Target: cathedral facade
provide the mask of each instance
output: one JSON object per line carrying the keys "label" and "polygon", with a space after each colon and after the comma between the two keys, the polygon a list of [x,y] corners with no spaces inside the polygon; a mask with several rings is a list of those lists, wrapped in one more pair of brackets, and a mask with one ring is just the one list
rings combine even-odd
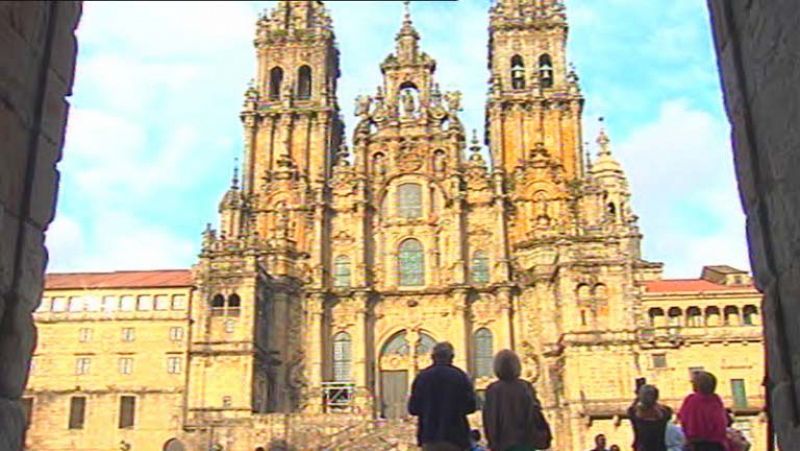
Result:
{"label": "cathedral facade", "polygon": [[[378,418],[390,422],[405,418],[407,393],[415,374],[430,363],[430,350],[437,341],[450,341],[456,349],[455,364],[470,373],[479,395],[492,380],[492,357],[499,349],[512,348],[522,356],[524,378],[534,383],[555,433],[554,450],[574,450],[589,446],[595,432],[630,440],[619,424],[633,396],[635,378],[645,375],[662,386],[676,403],[688,390],[689,369],[701,366],[743,381],[731,399],[750,389],[741,410],[760,432],[758,376],[763,360],[757,311],[758,297],[745,273],[726,267],[712,267],[697,281],[663,281],[661,264],[645,261],[640,254],[641,235],[631,206],[629,185],[604,130],[596,139],[600,153],[584,156],[582,121],[583,98],[577,74],[568,66],[566,52],[568,25],[563,4],[557,0],[499,0],[489,9],[489,89],[486,101],[485,134],[480,140],[461,122],[461,93],[441,91],[436,81],[436,60],[424,51],[407,9],[393,50],[380,65],[384,84],[356,101],[357,124],[347,145],[337,97],[339,58],[332,22],[321,1],[283,1],[258,20],[255,43],[259,73],[246,92],[243,111],[244,147],[241,171],[221,200],[219,229],[206,228],[198,263],[178,282],[75,283],[50,285],[37,319],[51,350],[68,332],[48,333],[72,311],[92,320],[90,305],[56,311],[54,298],[91,297],[112,328],[137,319],[136,311],[187,329],[178,344],[169,331],[173,352],[185,365],[158,408],[147,415],[170,418],[141,436],[105,435],[105,439],[142,449],[258,449],[284,436],[284,446],[313,449],[290,438],[290,430],[303,430],[323,443],[341,431]],[[138,304],[125,315],[104,306],[136,287],[147,296],[187,296],[185,308],[140,309]],[[57,449],[46,438],[59,424],[37,429],[34,413],[30,440],[37,440],[31,449]],[[52,392],[44,376],[34,374],[29,392],[33,397]],[[153,380],[107,391],[115,397],[161,384]],[[62,396],[88,390],[69,382],[59,389]],[[159,448],[134,446],[152,438]]]}

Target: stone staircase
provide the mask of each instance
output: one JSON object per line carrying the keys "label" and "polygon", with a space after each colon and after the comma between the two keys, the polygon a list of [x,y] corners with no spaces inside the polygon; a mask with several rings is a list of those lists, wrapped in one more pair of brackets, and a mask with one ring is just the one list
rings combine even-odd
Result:
{"label": "stone staircase", "polygon": [[415,442],[415,435],[416,425],[413,419],[382,420],[369,420],[349,428],[344,429],[330,436],[324,445],[318,448],[323,451],[366,450],[374,451],[405,450],[416,449]]}

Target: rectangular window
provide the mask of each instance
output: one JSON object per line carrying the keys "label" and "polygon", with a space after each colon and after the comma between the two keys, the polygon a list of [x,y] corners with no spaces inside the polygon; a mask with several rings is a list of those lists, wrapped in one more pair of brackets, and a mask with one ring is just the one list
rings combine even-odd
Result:
{"label": "rectangular window", "polygon": [[182,361],[181,357],[171,356],[167,360],[167,370],[169,374],[180,374],[182,370]]}
{"label": "rectangular window", "polygon": [[108,313],[113,312],[119,310],[119,299],[115,296],[105,296],[103,299],[103,310]]}
{"label": "rectangular window", "polygon": [[25,419],[25,425],[26,429],[29,428],[32,422],[34,399],[31,397],[24,397],[21,401]]}
{"label": "rectangular window", "polygon": [[132,396],[122,396],[120,399],[120,406],[119,427],[120,429],[133,428],[135,423],[135,416],[136,398]]}
{"label": "rectangular window", "polygon": [[662,368],[667,368],[667,358],[666,354],[661,353],[663,354],[653,354],[653,367],[655,368],[664,369]]}
{"label": "rectangular window", "polygon": [[734,404],[735,407],[740,408],[747,407],[747,398],[745,386],[745,383],[743,379],[731,379],[731,385]]}
{"label": "rectangular window", "polygon": [[120,374],[128,375],[132,374],[133,366],[133,358],[128,357],[124,357],[119,359],[119,370]]}
{"label": "rectangular window", "polygon": [[172,301],[172,306],[173,310],[182,310],[186,309],[186,296],[184,295],[174,295]]}
{"label": "rectangular window", "polygon": [[101,299],[95,296],[87,296],[84,300],[85,310],[91,312],[97,312],[101,310],[102,304]]}
{"label": "rectangular window", "polygon": [[122,341],[127,342],[131,342],[135,340],[135,329],[133,328],[122,328],[122,332],[121,337]]}
{"label": "rectangular window", "polygon": [[138,297],[138,310],[143,311],[148,311],[153,310],[154,304],[152,296],[147,295],[143,295]]}
{"label": "rectangular window", "polygon": [[87,357],[77,357],[76,362],[75,375],[85,375],[90,373],[91,359]]}
{"label": "rectangular window", "polygon": [[52,301],[52,311],[55,312],[63,312],[67,310],[67,301],[65,297],[55,297]]}
{"label": "rectangular window", "polygon": [[121,297],[121,301],[120,310],[125,311],[131,311],[135,310],[136,299],[133,296],[127,295]]}
{"label": "rectangular window", "polygon": [[85,417],[86,398],[81,396],[82,397],[70,397],[70,404],[68,428],[71,429],[83,429]]}
{"label": "rectangular window", "polygon": [[87,342],[91,341],[92,337],[92,329],[86,328],[83,328],[79,329],[79,342]]}
{"label": "rectangular window", "polygon": [[83,297],[69,297],[69,312],[80,312],[84,311],[84,307],[85,303]]}
{"label": "rectangular window", "polygon": [[171,327],[169,331],[169,336],[171,341],[181,341],[183,338],[183,328],[181,327]]}
{"label": "rectangular window", "polygon": [[155,298],[155,309],[160,311],[169,310],[171,306],[170,296],[166,295],[157,295]]}

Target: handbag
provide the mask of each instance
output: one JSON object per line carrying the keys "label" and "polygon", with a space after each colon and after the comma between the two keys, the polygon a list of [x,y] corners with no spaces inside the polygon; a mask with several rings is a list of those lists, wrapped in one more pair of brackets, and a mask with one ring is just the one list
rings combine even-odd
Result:
{"label": "handbag", "polygon": [[552,434],[550,426],[543,414],[541,409],[538,408],[533,411],[533,421],[534,425],[533,432],[533,446],[538,449],[542,450],[551,448],[552,442]]}

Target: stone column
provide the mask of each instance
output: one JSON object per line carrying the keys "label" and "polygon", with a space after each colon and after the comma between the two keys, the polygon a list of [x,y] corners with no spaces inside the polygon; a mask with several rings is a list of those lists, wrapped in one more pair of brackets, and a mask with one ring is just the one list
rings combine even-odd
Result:
{"label": "stone column", "polygon": [[355,322],[353,327],[351,336],[352,352],[352,375],[356,391],[356,395],[355,404],[360,412],[365,413],[369,411],[372,402],[371,389],[369,382],[370,366],[374,363],[369,359],[371,343],[368,343],[367,326],[367,317],[369,305],[369,293],[362,291],[354,293],[354,298],[356,303]]}
{"label": "stone column", "polygon": [[512,335],[513,326],[512,325],[512,295],[510,287],[499,287],[497,295],[497,302],[501,309],[501,315],[498,330],[499,334],[497,343],[498,348],[511,349],[514,347],[514,341]]}
{"label": "stone column", "polygon": [[324,349],[325,345],[323,325],[324,309],[324,301],[325,297],[324,293],[313,293],[307,296],[306,311],[307,318],[306,345],[308,354],[308,387],[311,403],[310,401],[306,409],[310,413],[321,413],[323,405],[315,400],[321,399],[319,395],[322,390],[322,383],[324,379]]}
{"label": "stone column", "polygon": [[465,371],[469,369],[468,362],[470,349],[469,340],[471,334],[468,328],[469,302],[468,297],[469,291],[466,287],[453,289],[453,298],[452,343],[455,349],[455,355],[454,364]]}

